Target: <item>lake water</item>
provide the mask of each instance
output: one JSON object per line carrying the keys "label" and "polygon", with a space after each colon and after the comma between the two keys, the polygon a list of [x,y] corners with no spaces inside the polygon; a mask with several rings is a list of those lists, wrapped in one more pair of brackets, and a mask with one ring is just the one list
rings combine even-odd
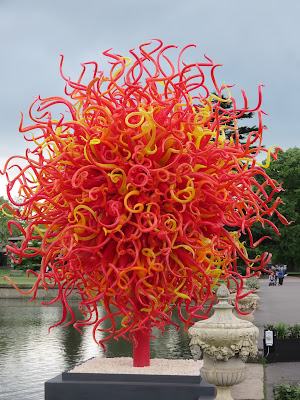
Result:
{"label": "lake water", "polygon": [[[92,327],[86,327],[82,335],[71,326],[53,328],[48,335],[48,328],[61,319],[61,308],[57,306],[42,306],[38,301],[32,302],[25,300],[0,300],[0,400],[44,400],[44,382],[86,360],[95,356],[108,357],[132,357],[132,344],[121,339],[118,341],[112,340],[107,343],[105,356],[101,347],[97,346],[92,337]],[[168,326],[163,337],[157,331],[158,339],[151,339],[151,358],[191,358],[189,347],[189,339],[186,331],[182,328],[177,332],[174,326]],[[173,320],[179,324],[177,315]]]}

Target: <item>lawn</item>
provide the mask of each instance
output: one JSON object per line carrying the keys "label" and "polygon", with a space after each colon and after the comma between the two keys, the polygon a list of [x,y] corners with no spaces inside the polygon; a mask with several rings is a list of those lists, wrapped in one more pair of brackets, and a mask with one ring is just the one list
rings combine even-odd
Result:
{"label": "lawn", "polygon": [[26,272],[26,271],[19,270],[21,271],[19,272],[23,274],[19,276],[12,276],[10,275],[11,271],[11,269],[4,269],[0,270],[0,285],[7,286],[11,286],[10,280],[4,279],[5,276],[9,277],[16,285],[22,285],[27,284],[31,287],[37,278],[34,275],[30,274],[28,279]]}
{"label": "lawn", "polygon": [[[23,277],[10,277],[10,278],[17,286],[21,285],[25,285],[27,284],[31,287],[34,283],[36,279],[35,277],[31,278]],[[0,277],[0,285],[3,286],[11,286],[11,284],[9,280],[5,279],[5,281],[3,277]]]}

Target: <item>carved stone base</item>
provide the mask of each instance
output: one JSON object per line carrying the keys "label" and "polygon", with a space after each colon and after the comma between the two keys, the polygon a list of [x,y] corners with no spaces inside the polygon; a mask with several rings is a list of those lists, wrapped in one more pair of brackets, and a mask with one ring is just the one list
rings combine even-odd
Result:
{"label": "carved stone base", "polygon": [[[260,299],[258,295],[253,293],[252,293],[247,296],[243,298],[238,301],[238,307],[240,311],[248,313],[252,313],[250,314],[244,315],[240,314],[234,307],[233,313],[236,317],[243,320],[248,321],[253,323],[254,319],[254,315],[253,311],[255,311],[259,309],[259,303]],[[228,303],[234,306],[235,308],[236,302],[236,293],[233,293],[229,296]],[[246,294],[249,290],[245,284],[245,288],[242,290],[242,294]]]}
{"label": "carved stone base", "polygon": [[245,364],[237,355],[231,358],[227,361],[214,361],[205,354],[204,355],[204,362],[203,366],[200,371],[200,375],[208,382],[216,386],[217,390],[217,395],[215,400],[233,400],[231,393],[231,387],[242,382],[246,379],[246,369]]}
{"label": "carved stone base", "polygon": [[246,370],[245,363],[249,356],[254,357],[257,353],[257,339],[259,332],[258,328],[248,321],[244,321],[234,316],[232,311],[233,306],[228,304],[229,292],[225,285],[221,285],[218,290],[217,295],[219,302],[214,307],[214,312],[213,316],[203,321],[196,322],[194,326],[189,329],[189,335],[191,338],[190,346],[193,357],[197,359],[203,354],[204,364],[200,371],[201,377],[208,382],[216,386],[217,390],[217,395],[216,400],[233,400],[230,393],[231,387],[244,381],[246,377]]}

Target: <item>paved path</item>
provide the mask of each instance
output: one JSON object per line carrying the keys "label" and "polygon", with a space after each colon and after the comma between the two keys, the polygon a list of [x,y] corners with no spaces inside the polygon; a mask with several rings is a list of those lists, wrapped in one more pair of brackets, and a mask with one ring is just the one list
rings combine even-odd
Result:
{"label": "paved path", "polygon": [[260,332],[258,345],[259,349],[263,349],[263,335],[264,325],[269,323],[276,324],[280,322],[290,324],[300,323],[300,278],[287,276],[284,281],[282,286],[268,286],[268,279],[261,279],[260,284],[261,288],[259,293],[260,299],[260,309],[255,314],[254,324],[259,328]]}
{"label": "paved path", "polygon": [[246,364],[247,370],[247,377],[245,381],[235,386],[231,391],[232,396],[234,400],[264,400],[264,369],[262,364]]}
{"label": "paved path", "polygon": [[[280,322],[290,324],[300,323],[300,278],[292,277],[287,276],[284,280],[283,286],[268,286],[268,279],[261,279],[260,282],[261,289],[259,293],[260,299],[260,309],[255,314],[254,324],[260,329],[258,344],[259,349],[263,349],[263,339],[264,325],[273,323],[276,324]],[[265,378],[263,375],[262,365],[256,364],[248,364],[249,368],[248,376],[245,382],[235,387],[232,391],[233,398],[236,400],[263,400],[263,381],[265,379],[267,396],[267,400],[273,400],[272,390],[275,383],[280,381],[283,376],[286,381],[295,383],[300,382],[300,363],[271,363],[266,365],[265,370]]]}
{"label": "paved path", "polygon": [[[259,339],[259,348],[262,348],[263,330],[263,325],[270,323],[278,323],[280,322],[292,325],[296,323],[300,323],[300,278],[287,276],[284,281],[282,286],[268,286],[268,280],[264,279],[261,280],[261,290],[259,294],[261,299],[261,304],[260,308],[255,314],[254,324],[259,327],[260,332]],[[272,391],[273,385],[284,377],[287,382],[300,382],[300,363],[289,363],[271,363],[266,365],[265,374],[265,379],[267,391],[267,400],[272,400],[273,398]]]}

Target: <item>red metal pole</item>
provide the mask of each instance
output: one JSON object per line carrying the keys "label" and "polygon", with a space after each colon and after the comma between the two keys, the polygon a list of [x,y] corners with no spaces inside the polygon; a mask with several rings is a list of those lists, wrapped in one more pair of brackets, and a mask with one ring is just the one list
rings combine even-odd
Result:
{"label": "red metal pole", "polygon": [[143,367],[150,366],[150,338],[148,334],[149,334],[149,327],[150,323],[146,324],[147,328],[147,329],[143,330],[139,329],[134,332],[133,334],[134,338],[133,343],[133,366],[136,367]]}

